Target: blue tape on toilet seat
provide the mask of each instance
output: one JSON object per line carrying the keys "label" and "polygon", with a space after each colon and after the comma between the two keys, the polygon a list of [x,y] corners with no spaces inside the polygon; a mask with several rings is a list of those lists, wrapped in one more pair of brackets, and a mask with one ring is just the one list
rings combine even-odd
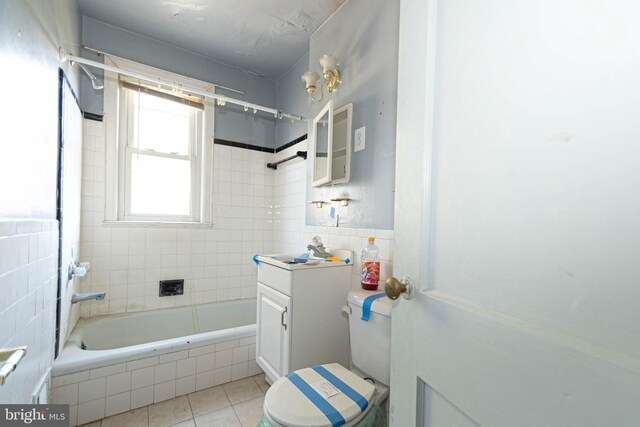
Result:
{"label": "blue tape on toilet seat", "polygon": [[313,371],[314,370],[338,389],[357,404],[360,408],[363,413],[368,405],[367,399],[333,374],[324,367],[320,365],[312,367]]}
{"label": "blue tape on toilet seat", "polygon": [[338,427],[344,425],[346,421],[342,415],[306,382],[294,372],[284,375],[290,381],[323,413],[332,424],[333,427]]}
{"label": "blue tape on toilet seat", "polygon": [[364,301],[362,307],[362,315],[361,320],[365,321],[369,321],[371,311],[371,307],[374,301],[380,298],[385,296],[385,293],[380,293],[378,294],[372,295],[364,299]]}
{"label": "blue tape on toilet seat", "polygon": [[260,255],[255,254],[257,255],[252,256],[254,257],[252,258],[256,265],[260,265],[259,264],[258,256]]}

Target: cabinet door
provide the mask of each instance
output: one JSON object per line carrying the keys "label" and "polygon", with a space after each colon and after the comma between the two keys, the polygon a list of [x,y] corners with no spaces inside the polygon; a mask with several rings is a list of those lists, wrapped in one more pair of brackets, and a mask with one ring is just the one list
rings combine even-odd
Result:
{"label": "cabinet door", "polygon": [[257,329],[256,358],[258,364],[273,381],[277,380],[283,375],[289,372],[289,359],[291,330],[290,326],[291,310],[291,298],[258,282],[257,303]]}

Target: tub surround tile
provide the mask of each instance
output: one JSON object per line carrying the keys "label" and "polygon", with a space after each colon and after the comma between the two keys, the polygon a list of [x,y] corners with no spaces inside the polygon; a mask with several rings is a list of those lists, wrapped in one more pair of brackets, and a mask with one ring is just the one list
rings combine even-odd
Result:
{"label": "tub surround tile", "polygon": [[144,358],[146,359],[141,359],[129,362],[126,363],[126,369],[129,370],[134,370],[151,366],[154,366],[158,364],[159,357],[155,356],[154,357]]}
{"label": "tub surround tile", "polygon": [[231,382],[232,374],[232,368],[229,366],[221,368],[219,368],[214,370],[214,385],[218,386],[219,385]]}
{"label": "tub surround tile", "polygon": [[243,427],[254,427],[260,422],[263,412],[264,396],[238,404],[233,407],[239,420]]}
{"label": "tub surround tile", "polygon": [[52,387],[58,387],[69,384],[78,383],[84,381],[90,380],[90,371],[82,371],[80,372],[61,376],[53,377],[52,380]]}
{"label": "tub surround tile", "polygon": [[201,390],[212,387],[214,384],[214,370],[210,371],[204,372],[197,374],[196,379],[196,390]]}
{"label": "tub surround tile", "polygon": [[149,386],[143,388],[132,390],[131,395],[131,408],[134,409],[143,407],[152,404],[154,401],[154,386]]}
{"label": "tub surround tile", "polygon": [[214,370],[215,353],[211,353],[197,356],[196,368],[196,372],[199,373]]}
{"label": "tub surround tile", "polygon": [[257,398],[263,395],[262,391],[256,382],[251,378],[246,378],[241,380],[228,383],[222,386],[232,405]]}
{"label": "tub surround tile", "polygon": [[248,376],[248,363],[246,362],[242,362],[238,364],[234,364],[232,367],[232,381],[233,381],[245,378]]}
{"label": "tub surround tile", "polygon": [[78,406],[77,423],[80,425],[84,424],[101,419],[105,417],[105,399],[101,398],[92,401],[81,403]]}
{"label": "tub surround tile", "polygon": [[171,380],[173,381],[169,381],[162,383],[154,385],[154,403],[160,402],[174,398],[176,390],[176,384],[175,380]]}
{"label": "tub surround tile", "polygon": [[126,392],[106,397],[105,416],[109,417],[116,414],[122,413],[131,409],[131,391]]}
{"label": "tub surround tile", "polygon": [[186,376],[192,375],[196,373],[196,363],[197,359],[195,357],[192,357],[177,361],[177,377],[180,378]]}
{"label": "tub surround tile", "polygon": [[196,427],[216,427],[220,426],[231,427],[243,427],[232,406],[221,410],[196,417],[195,420]]}
{"label": "tub surround tile", "polygon": [[235,364],[242,362],[245,362],[249,360],[249,344],[239,347],[233,349],[232,354],[232,363]]}
{"label": "tub surround tile", "polygon": [[77,383],[75,384],[71,384],[55,388],[52,392],[52,404],[67,404],[74,405],[78,403],[79,394],[79,387]]}
{"label": "tub surround tile", "polygon": [[133,373],[129,372],[124,372],[119,374],[113,375],[106,377],[106,392],[107,396],[120,393],[131,390],[132,386],[131,378]]}
{"label": "tub surround tile", "polygon": [[148,427],[149,425],[148,409],[146,407],[137,409],[103,419],[101,426],[104,427]]}
{"label": "tub surround tile", "polygon": [[188,395],[188,397],[194,417],[207,413],[219,410],[226,407],[231,406],[231,403],[222,387],[218,386],[199,391]]}
{"label": "tub surround tile", "polygon": [[162,403],[159,403],[149,406],[149,425],[156,427],[168,427],[183,421],[193,418],[188,398],[185,395]]}
{"label": "tub surround tile", "polygon": [[155,384],[155,367],[151,366],[146,368],[138,369],[131,372],[131,388],[135,389]]}
{"label": "tub surround tile", "polygon": [[218,351],[214,354],[216,355],[215,362],[215,368],[218,368],[232,365],[232,351],[233,350],[229,349],[228,350]]}
{"label": "tub surround tile", "polygon": [[181,396],[195,391],[196,377],[195,375],[190,375],[192,376],[183,377],[176,380],[176,396]]}
{"label": "tub surround tile", "polygon": [[239,340],[232,340],[230,341],[226,341],[215,345],[216,351],[217,352],[224,351],[222,350],[232,349],[238,346],[239,344]]}
{"label": "tub surround tile", "polygon": [[215,352],[216,345],[212,343],[212,345],[197,347],[189,350],[189,357],[193,357],[209,353],[211,353]]}
{"label": "tub surround tile", "polygon": [[104,377],[79,383],[79,403],[91,401],[100,398],[104,398],[106,395],[106,381]]}
{"label": "tub surround tile", "polygon": [[176,362],[175,361],[166,363],[155,366],[155,384],[168,381],[176,379]]}
{"label": "tub surround tile", "polygon": [[184,359],[188,357],[189,357],[188,352],[188,350],[186,350],[182,351],[174,352],[159,356],[159,363],[161,364],[165,363]]}

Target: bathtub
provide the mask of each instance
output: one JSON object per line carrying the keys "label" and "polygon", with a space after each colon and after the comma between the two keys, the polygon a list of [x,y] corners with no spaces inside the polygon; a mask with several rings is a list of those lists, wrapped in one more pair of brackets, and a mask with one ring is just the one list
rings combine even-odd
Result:
{"label": "bathtub", "polygon": [[77,324],[59,357],[53,364],[51,385],[52,402],[71,405],[71,425],[82,424],[206,388],[254,375],[261,372],[255,361],[256,299],[241,300],[82,319]]}

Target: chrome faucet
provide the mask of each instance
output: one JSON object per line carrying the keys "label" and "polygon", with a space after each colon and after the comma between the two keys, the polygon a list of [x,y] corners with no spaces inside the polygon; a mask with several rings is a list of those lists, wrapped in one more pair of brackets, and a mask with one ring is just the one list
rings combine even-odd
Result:
{"label": "chrome faucet", "polygon": [[90,292],[86,293],[73,293],[71,301],[72,303],[73,304],[84,301],[95,300],[102,300],[106,297],[106,292]]}
{"label": "chrome faucet", "polygon": [[313,251],[313,255],[316,257],[325,258],[325,259],[331,256],[331,254],[327,251],[322,242],[319,236],[315,236],[312,240],[313,244],[309,244],[306,249]]}

